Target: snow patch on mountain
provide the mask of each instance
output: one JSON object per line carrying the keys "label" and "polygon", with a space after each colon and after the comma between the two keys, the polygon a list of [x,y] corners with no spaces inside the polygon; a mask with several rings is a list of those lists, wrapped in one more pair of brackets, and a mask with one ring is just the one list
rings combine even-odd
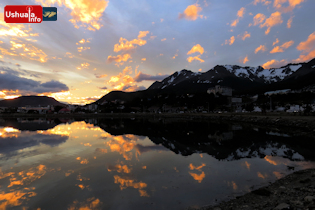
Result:
{"label": "snow patch on mountain", "polygon": [[290,75],[298,70],[302,65],[300,64],[298,65],[290,65],[286,67],[279,68],[265,69],[264,70],[259,72],[257,75],[260,78],[264,78],[266,82],[276,82],[285,78],[285,77]]}
{"label": "snow patch on mountain", "polygon": [[298,70],[298,69],[302,67],[302,65],[300,64],[298,65],[290,65],[290,69],[294,72]]}
{"label": "snow patch on mountain", "polygon": [[173,75],[168,82],[169,84],[173,82],[175,78]]}
{"label": "snow patch on mountain", "polygon": [[[189,70],[184,69],[171,75],[160,82],[157,82],[152,85],[152,89],[163,89],[177,85],[183,82],[195,83],[200,84],[217,84],[226,82],[225,78],[229,77],[230,81],[237,78],[241,78],[249,82],[256,83],[263,83],[268,84],[281,81],[299,70],[304,65],[300,64],[289,64],[280,68],[265,69],[261,66],[253,67],[246,66],[244,67],[236,65],[218,65],[206,72],[193,72]],[[315,65],[310,68],[315,68]]]}
{"label": "snow patch on mountain", "polygon": [[225,68],[232,73],[233,69],[233,66],[229,65],[224,65]]}

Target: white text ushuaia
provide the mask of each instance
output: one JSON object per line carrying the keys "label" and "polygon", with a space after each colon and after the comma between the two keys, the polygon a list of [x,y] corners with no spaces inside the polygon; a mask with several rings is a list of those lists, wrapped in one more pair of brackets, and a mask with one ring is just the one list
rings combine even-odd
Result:
{"label": "white text ushuaia", "polygon": [[29,22],[40,22],[41,20],[41,18],[39,18],[34,14],[36,13],[31,13],[30,11],[27,13],[20,13],[16,11],[13,13],[10,11],[6,11],[5,14],[7,18],[28,18],[29,20]]}

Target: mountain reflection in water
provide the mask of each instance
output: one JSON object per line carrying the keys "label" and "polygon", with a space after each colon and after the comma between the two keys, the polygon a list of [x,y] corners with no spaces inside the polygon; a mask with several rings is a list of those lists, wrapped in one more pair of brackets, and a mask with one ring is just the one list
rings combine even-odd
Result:
{"label": "mountain reflection in water", "polygon": [[83,121],[64,119],[0,119],[0,209],[13,209],[17,207],[28,209],[172,209],[184,209],[190,206],[202,206],[244,193],[282,177],[294,170],[314,167],[315,154],[311,151],[315,144],[313,139],[284,133],[278,130],[265,129],[232,124],[220,124],[208,121],[174,121],[139,119],[90,119]]}

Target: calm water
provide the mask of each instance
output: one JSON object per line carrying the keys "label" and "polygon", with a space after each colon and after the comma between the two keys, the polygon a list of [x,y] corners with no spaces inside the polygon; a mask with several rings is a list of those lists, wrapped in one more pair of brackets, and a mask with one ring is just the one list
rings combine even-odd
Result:
{"label": "calm water", "polygon": [[0,209],[85,209],[184,209],[190,206],[199,207],[237,196],[264,185],[296,170],[315,167],[315,155],[312,150],[315,145],[314,140],[291,135],[277,130],[268,130],[252,127],[245,127],[235,124],[216,124],[212,122],[166,122],[162,120],[116,120],[112,119],[102,120],[91,119],[84,121],[33,119],[1,119],[0,124]]}

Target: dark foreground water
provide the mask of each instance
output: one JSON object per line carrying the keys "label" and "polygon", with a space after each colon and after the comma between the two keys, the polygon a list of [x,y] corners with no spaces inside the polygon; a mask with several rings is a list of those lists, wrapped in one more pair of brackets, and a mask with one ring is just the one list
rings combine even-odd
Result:
{"label": "dark foreground water", "polygon": [[294,171],[315,166],[314,140],[274,130],[243,126],[235,124],[217,124],[213,122],[183,122],[155,120],[109,119],[100,120],[92,119],[81,121],[61,119],[50,120],[44,119],[0,119],[0,209],[78,209],[82,210],[97,209],[184,209],[190,206],[199,207],[243,194],[282,177]]}

